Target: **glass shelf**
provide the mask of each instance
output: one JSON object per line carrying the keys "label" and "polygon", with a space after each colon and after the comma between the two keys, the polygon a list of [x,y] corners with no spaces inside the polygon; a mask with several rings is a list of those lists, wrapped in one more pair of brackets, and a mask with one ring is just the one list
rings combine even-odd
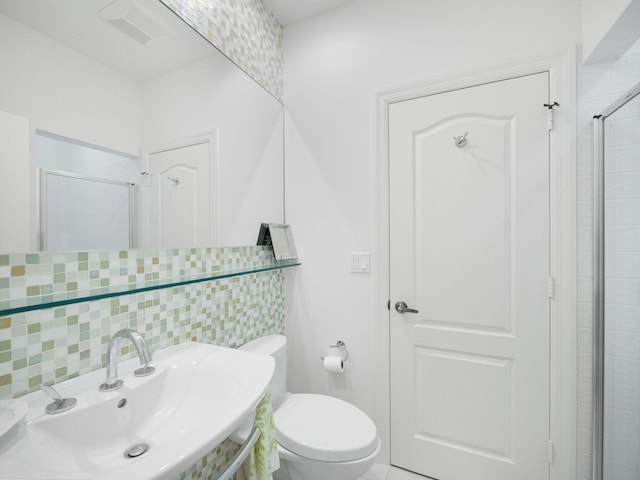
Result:
{"label": "glass shelf", "polygon": [[282,261],[275,264],[241,270],[232,270],[209,274],[164,280],[160,280],[139,285],[132,287],[128,285],[122,285],[99,288],[86,291],[70,292],[4,301],[0,301],[0,317],[31,311],[115,297],[145,292],[154,290],[170,288],[246,275],[283,269],[300,265],[298,261]]}

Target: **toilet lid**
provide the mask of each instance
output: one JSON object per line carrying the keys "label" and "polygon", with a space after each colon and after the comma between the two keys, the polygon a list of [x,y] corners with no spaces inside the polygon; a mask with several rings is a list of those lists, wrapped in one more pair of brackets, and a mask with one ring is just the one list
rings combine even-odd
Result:
{"label": "toilet lid", "polygon": [[337,462],[357,460],[374,453],[378,442],[376,427],[369,417],[353,405],[339,399],[322,395],[308,394],[293,394],[288,397],[275,413],[274,418],[278,442],[285,448],[298,455],[315,460]]}

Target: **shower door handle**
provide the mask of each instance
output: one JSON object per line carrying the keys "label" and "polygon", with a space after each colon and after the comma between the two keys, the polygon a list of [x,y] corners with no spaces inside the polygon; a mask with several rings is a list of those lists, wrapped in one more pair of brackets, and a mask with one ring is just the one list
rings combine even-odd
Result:
{"label": "shower door handle", "polygon": [[419,313],[419,311],[415,309],[409,308],[405,302],[403,301],[398,301],[395,305],[395,310],[399,313]]}

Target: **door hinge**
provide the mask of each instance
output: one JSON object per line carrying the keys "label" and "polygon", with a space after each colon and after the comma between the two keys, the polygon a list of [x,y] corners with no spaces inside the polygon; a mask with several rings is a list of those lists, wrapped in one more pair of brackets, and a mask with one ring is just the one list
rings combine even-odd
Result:
{"label": "door hinge", "polygon": [[554,107],[558,107],[559,103],[555,101],[552,103],[546,103],[542,105],[548,109],[548,131],[552,131],[554,127]]}
{"label": "door hinge", "polygon": [[549,464],[553,466],[555,454],[555,450],[553,441],[549,440],[548,442],[547,449],[547,459]]}
{"label": "door hinge", "polygon": [[548,278],[548,282],[547,286],[548,290],[548,296],[551,300],[555,298],[555,281],[554,277],[550,276]]}

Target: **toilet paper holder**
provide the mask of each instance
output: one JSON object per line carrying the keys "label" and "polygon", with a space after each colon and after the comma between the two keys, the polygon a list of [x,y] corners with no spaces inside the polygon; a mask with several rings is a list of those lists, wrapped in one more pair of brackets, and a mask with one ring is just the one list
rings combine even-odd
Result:
{"label": "toilet paper holder", "polygon": [[[341,355],[341,358],[342,362],[346,362],[349,356],[349,354],[346,348],[346,345],[344,341],[338,340],[335,345],[330,345],[329,348],[335,348],[339,350]],[[323,362],[326,358],[322,356],[320,358]]]}

